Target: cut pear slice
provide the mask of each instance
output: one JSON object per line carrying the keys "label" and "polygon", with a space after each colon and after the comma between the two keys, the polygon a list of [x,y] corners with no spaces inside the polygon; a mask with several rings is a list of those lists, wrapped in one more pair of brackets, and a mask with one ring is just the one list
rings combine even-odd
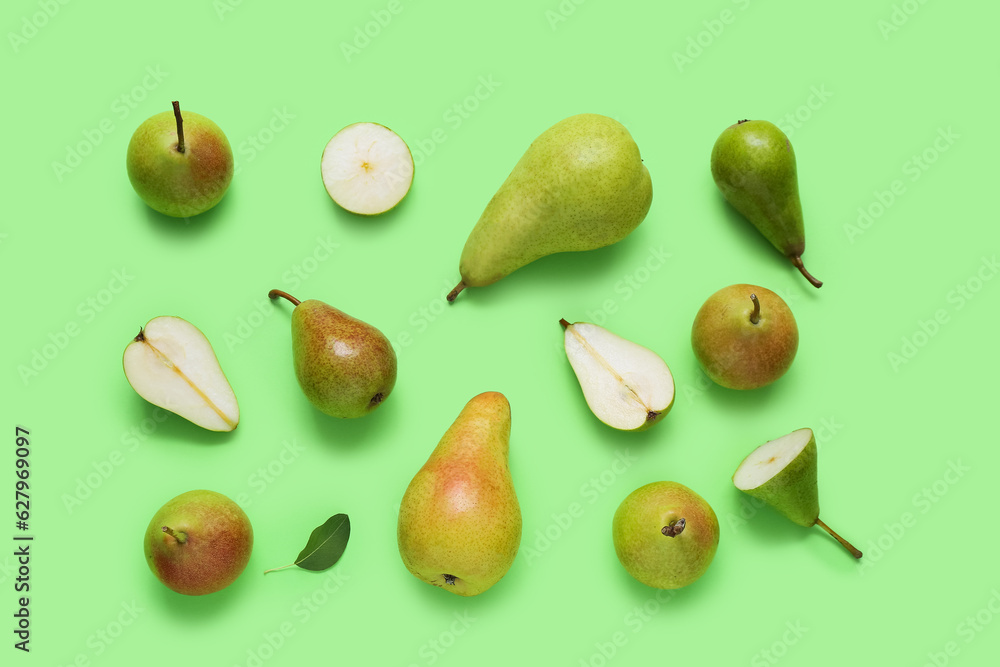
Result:
{"label": "cut pear slice", "polygon": [[151,319],[125,349],[123,363],[126,378],[138,394],[151,403],[175,413],[197,425],[212,431],[233,431],[239,422],[239,407],[234,393],[220,366],[211,344],[201,331],[185,320],[170,315]]}
{"label": "cut pear slice", "polygon": [[761,445],[745,458],[731,478],[736,488],[769,504],[793,522],[805,527],[819,525],[842,544],[855,558],[861,558],[863,554],[819,519],[818,485],[817,478],[817,450],[815,438],[811,429],[803,428]]}
{"label": "cut pear slice", "polygon": [[321,174],[327,192],[336,203],[349,212],[364,215],[376,215],[394,208],[410,190],[414,173],[414,162],[406,143],[390,129],[375,123],[364,122],[350,125],[339,131],[328,143],[322,155]]}
{"label": "cut pear slice", "polygon": [[672,406],[675,395],[675,385],[669,368],[657,354],[647,348],[620,337],[598,325],[582,322],[573,324],[560,320],[565,329],[565,351],[591,410],[601,421],[617,429],[631,431],[647,429],[665,416]]}

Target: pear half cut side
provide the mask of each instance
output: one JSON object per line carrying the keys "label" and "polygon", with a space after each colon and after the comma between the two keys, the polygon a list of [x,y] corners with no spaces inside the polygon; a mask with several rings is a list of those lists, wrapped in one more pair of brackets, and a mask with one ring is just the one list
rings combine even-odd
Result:
{"label": "pear half cut side", "polygon": [[819,519],[819,510],[817,472],[817,450],[815,438],[811,429],[803,428],[761,445],[747,456],[734,473],[732,480],[737,489],[770,505],[796,524],[807,527],[818,524],[839,542],[856,558],[861,558],[863,554]]}
{"label": "pear half cut side", "polygon": [[239,407],[234,393],[220,365],[210,342],[198,328],[180,317],[165,316],[152,319],[126,347],[123,357],[124,372],[129,383],[140,396],[151,403],[179,415],[199,426],[212,431],[233,431],[239,422]]}
{"label": "pear half cut side", "polygon": [[630,431],[645,430],[663,418],[672,407],[675,395],[675,384],[667,364],[653,351],[617,335],[595,324],[583,322],[571,324],[564,320],[559,321],[565,329],[564,340],[565,350],[591,411],[604,423],[616,429]]}

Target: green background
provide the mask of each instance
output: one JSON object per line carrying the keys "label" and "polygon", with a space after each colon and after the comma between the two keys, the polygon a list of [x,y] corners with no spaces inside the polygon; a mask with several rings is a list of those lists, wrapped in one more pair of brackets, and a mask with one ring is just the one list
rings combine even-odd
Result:
{"label": "green background", "polygon": [[[4,5],[4,192],[0,255],[5,289],[3,411],[8,435],[4,465],[12,467],[15,424],[32,431],[32,654],[2,647],[5,663],[124,665],[180,659],[197,664],[591,664],[926,664],[984,665],[998,650],[1000,595],[995,518],[997,323],[996,213],[984,197],[996,189],[996,6],[972,2],[845,2],[827,9],[788,0],[695,3],[581,2],[254,2],[97,3],[18,0]],[[652,175],[655,197],[646,221],[622,243],[598,251],[547,257],[446,307],[441,297],[458,281],[457,256],[482,209],[532,139],[560,119],[583,111],[615,116],[630,130]],[[512,404],[511,468],[523,513],[522,549],[507,576],[486,594],[465,600],[419,582],[401,565],[395,538],[397,505],[408,482],[467,400],[484,390],[502,391]],[[271,287],[324,300],[378,327],[397,344],[400,376],[390,399],[366,419],[342,422],[317,413],[299,392],[290,363],[289,304],[266,305]],[[720,198],[708,171],[709,150],[722,128],[746,117],[770,119],[787,131],[796,149],[808,240],[805,263],[826,285],[816,291]],[[239,171],[218,208],[191,221],[162,218],[135,196],[124,171],[125,148],[135,127],[174,100],[215,120],[228,133]],[[617,563],[610,537],[612,512],[633,488],[662,478],[685,483],[714,505],[723,530],[716,560],[702,580],[670,597],[638,584]],[[709,384],[694,361],[688,337],[694,313],[711,292],[738,281],[760,284],[781,293],[797,316],[802,342],[790,373],[770,388],[740,394]],[[241,498],[256,531],[248,570],[227,590],[204,598],[179,597],[157,582],[142,560],[141,534],[162,502],[197,487]],[[145,321],[165,313],[185,317],[208,335],[239,398],[243,419],[232,435],[213,434],[155,409],[131,390],[120,368],[122,349]],[[560,317],[599,323],[660,353],[673,370],[679,393],[672,413],[648,433],[618,433],[592,417],[561,348]],[[373,220],[350,216],[330,202],[318,178],[320,152],[337,129],[362,119],[384,123],[408,141],[417,161],[414,189],[395,211]],[[755,446],[804,425],[818,432],[822,517],[867,554],[858,564],[818,528],[804,529],[750,503],[729,482],[736,465]],[[261,571],[292,561],[312,528],[337,511],[350,514],[353,532],[346,554],[328,574]],[[15,607],[13,558],[0,556],[0,609],[9,622]],[[15,533],[11,489],[0,536]]]}

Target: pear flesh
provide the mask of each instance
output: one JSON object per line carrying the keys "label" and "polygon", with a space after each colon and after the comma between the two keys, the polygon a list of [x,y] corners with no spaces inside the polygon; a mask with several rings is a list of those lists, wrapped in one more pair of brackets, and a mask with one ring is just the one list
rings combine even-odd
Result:
{"label": "pear flesh", "polygon": [[672,375],[666,363],[654,352],[592,323],[582,322],[571,324],[561,319],[565,332],[564,337],[566,354],[575,373],[590,409],[601,421],[617,429],[631,431],[649,428],[667,414],[674,402],[675,387]]}
{"label": "pear flesh", "polygon": [[746,457],[733,475],[733,482],[736,488],[769,504],[793,522],[804,527],[819,525],[842,544],[855,558],[861,558],[863,554],[832,530],[819,519],[819,509],[817,471],[817,450],[815,438],[811,429],[804,428],[763,444]]}
{"label": "pear flesh", "polygon": [[761,120],[742,120],[723,131],[713,147],[711,158],[711,170],[715,183],[727,201],[745,217],[818,289],[823,284],[805,269],[801,257],[805,249],[805,233],[797,180],[797,169],[794,151],[786,135],[774,124]]}
{"label": "pear flesh", "polygon": [[406,568],[420,580],[461,596],[477,596],[498,582],[512,566],[520,544],[522,519],[509,468],[510,407],[506,398],[498,392],[485,392],[469,401],[407,488],[400,505],[397,534],[400,555]]}
{"label": "pear flesh", "polygon": [[652,187],[650,176],[641,159],[638,147],[626,128],[613,119],[595,114],[581,114],[566,119],[549,128],[531,144],[489,203],[467,240],[460,259],[461,282],[447,297],[451,302],[464,287],[490,285],[519,268],[544,256],[559,252],[591,250],[619,242],[643,221],[651,205]]}
{"label": "pear flesh", "polygon": [[239,407],[234,393],[220,366],[211,344],[201,331],[180,317],[163,316],[152,319],[126,347],[123,358],[124,372],[129,383],[138,394],[151,403],[175,413],[197,425],[212,431],[233,431],[239,422]]}
{"label": "pear flesh", "polygon": [[350,125],[342,129],[328,143],[321,158],[321,173],[325,188],[332,199],[345,210],[362,215],[377,215],[393,208],[408,194],[414,175],[414,163],[407,145],[396,133],[380,124],[364,122]]}

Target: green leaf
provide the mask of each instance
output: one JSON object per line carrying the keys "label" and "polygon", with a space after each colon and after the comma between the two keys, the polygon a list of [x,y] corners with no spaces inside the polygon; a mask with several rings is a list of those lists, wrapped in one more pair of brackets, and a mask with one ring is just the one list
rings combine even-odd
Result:
{"label": "green leaf", "polygon": [[346,548],[350,535],[350,520],[346,514],[336,514],[312,531],[306,545],[299,554],[294,563],[264,571],[266,573],[295,566],[312,571],[322,571],[331,567],[340,559]]}

